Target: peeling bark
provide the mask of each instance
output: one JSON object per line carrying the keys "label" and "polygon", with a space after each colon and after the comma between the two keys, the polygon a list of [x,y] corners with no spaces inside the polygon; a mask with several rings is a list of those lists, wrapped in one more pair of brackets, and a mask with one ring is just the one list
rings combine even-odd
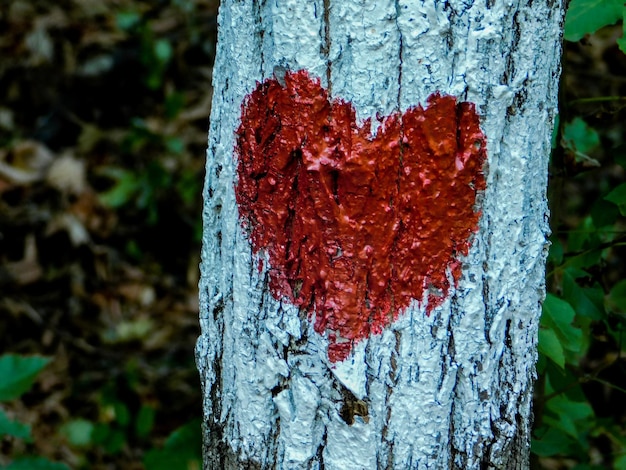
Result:
{"label": "peeling bark", "polygon": [[[422,469],[431,468],[488,469],[528,469],[532,391],[540,308],[544,295],[544,276],[548,229],[546,196],[547,164],[556,106],[563,7],[559,0],[509,1],[363,0],[222,0],[219,16],[219,31],[205,188],[204,229],[200,289],[201,333],[196,352],[204,396],[204,452],[206,469]],[[332,363],[327,358],[328,338],[314,331],[311,320],[287,299],[277,300],[270,290],[267,252],[253,253],[248,232],[241,226],[235,193],[237,166],[235,133],[240,125],[242,101],[266,78],[280,79],[280,70],[304,70],[318,78],[331,97],[351,102],[360,122],[372,117],[372,130],[376,133],[377,118],[426,104],[427,97],[436,92],[475,104],[487,142],[486,188],[481,195],[482,216],[456,286],[427,316],[427,304],[417,299],[382,332],[357,343],[347,361]]]}

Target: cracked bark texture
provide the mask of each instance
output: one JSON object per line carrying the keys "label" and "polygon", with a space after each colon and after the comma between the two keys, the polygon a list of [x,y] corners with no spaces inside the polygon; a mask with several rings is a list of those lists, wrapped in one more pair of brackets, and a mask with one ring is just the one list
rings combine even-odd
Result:
{"label": "cracked bark texture", "polygon": [[[204,396],[204,465],[206,469],[526,469],[529,465],[532,388],[535,372],[537,332],[543,294],[548,230],[546,192],[551,133],[556,112],[563,7],[562,0],[266,0],[223,0],[219,14],[219,29],[204,197],[204,227],[200,289],[200,320],[202,331],[195,350]],[[313,332],[310,322],[294,306],[275,300],[267,288],[267,259],[262,270],[239,221],[234,189],[237,165],[233,151],[243,98],[262,80],[280,73],[281,68],[307,69],[332,95],[352,102],[360,119],[401,111],[425,101],[436,90],[476,104],[487,143],[486,189],[481,200],[483,215],[469,255],[463,259],[463,276],[446,301],[429,315],[415,302],[384,332],[358,344],[352,357],[336,365],[327,362],[327,340]]]}

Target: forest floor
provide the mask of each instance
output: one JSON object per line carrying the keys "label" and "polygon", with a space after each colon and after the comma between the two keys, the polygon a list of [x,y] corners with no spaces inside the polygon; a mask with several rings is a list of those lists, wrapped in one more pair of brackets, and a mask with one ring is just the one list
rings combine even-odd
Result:
{"label": "forest floor", "polygon": [[14,0],[0,5],[0,352],[42,355],[53,358],[29,393],[5,406],[11,417],[32,426],[32,442],[0,437],[0,466],[18,455],[37,455],[78,468],[89,462],[88,468],[141,468],[145,451],[158,448],[171,432],[190,422],[199,431],[201,392],[193,351],[199,333],[197,284],[200,247],[202,189],[211,94],[211,81],[216,35],[217,1],[168,1]]}

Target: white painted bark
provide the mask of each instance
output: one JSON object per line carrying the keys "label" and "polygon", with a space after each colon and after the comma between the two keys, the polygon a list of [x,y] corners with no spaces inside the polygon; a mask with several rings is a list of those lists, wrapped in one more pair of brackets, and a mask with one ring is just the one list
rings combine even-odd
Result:
{"label": "white painted bark", "polygon": [[[219,14],[219,30],[205,187],[204,228],[200,289],[201,335],[196,348],[204,395],[205,469],[357,469],[528,468],[532,388],[535,371],[537,331],[544,288],[547,224],[546,185],[550,138],[556,107],[563,0],[256,0],[223,0]],[[262,79],[271,77],[276,66],[307,70],[330,88],[332,96],[352,101],[360,119],[420,104],[435,90],[475,103],[488,141],[487,187],[482,200],[483,215],[457,289],[428,318],[416,302],[383,333],[359,344],[354,355],[339,366],[327,362],[326,339],[315,333],[303,314],[289,304],[276,301],[268,291],[266,279],[239,224],[234,189],[235,176],[234,133],[239,124],[242,100]],[[368,415],[351,417],[350,409],[365,407]]]}

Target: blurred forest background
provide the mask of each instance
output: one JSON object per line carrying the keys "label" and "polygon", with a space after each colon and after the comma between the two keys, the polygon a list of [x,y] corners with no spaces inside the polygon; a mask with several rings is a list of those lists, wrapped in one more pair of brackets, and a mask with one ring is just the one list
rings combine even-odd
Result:
{"label": "blurred forest background", "polygon": [[[201,226],[201,200],[216,36],[218,0],[0,0],[0,469],[201,469],[201,394],[192,351],[199,332],[197,289]],[[549,292],[542,319],[535,410],[534,469],[626,469],[626,365],[623,357],[626,310],[626,219],[626,57],[622,37],[624,5],[616,0],[572,0],[567,20],[559,123],[555,129],[550,184],[553,235],[547,277]]]}

